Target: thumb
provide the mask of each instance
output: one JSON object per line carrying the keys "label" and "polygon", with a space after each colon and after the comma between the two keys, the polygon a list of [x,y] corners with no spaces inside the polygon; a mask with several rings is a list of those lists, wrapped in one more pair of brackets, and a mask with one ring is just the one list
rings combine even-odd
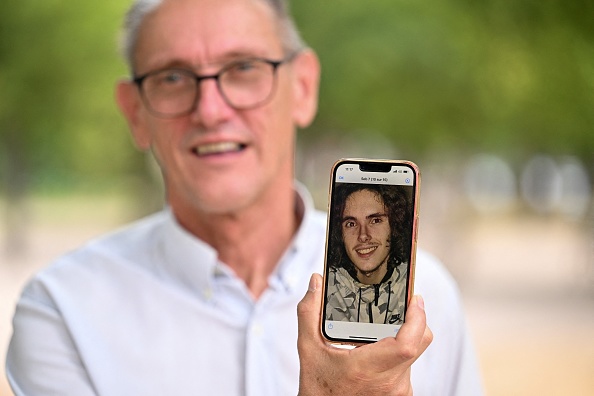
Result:
{"label": "thumb", "polygon": [[321,340],[320,329],[322,290],[322,279],[321,275],[315,273],[310,277],[309,287],[305,295],[299,303],[297,307],[298,325],[298,338],[300,342],[315,340]]}

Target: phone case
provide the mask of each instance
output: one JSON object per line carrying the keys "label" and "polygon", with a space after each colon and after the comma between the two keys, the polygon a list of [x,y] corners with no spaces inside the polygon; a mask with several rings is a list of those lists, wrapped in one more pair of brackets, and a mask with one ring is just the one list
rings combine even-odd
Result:
{"label": "phone case", "polygon": [[374,342],[386,337],[395,335],[404,321],[407,307],[414,290],[414,276],[418,226],[418,206],[420,187],[420,173],[417,165],[409,161],[395,160],[341,159],[332,166],[328,205],[328,216],[322,306],[321,333],[327,341],[334,344],[353,345]]}

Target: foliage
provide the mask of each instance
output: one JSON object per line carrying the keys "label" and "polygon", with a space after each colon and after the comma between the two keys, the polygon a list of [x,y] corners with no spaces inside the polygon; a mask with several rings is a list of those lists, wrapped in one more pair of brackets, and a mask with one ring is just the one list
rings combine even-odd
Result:
{"label": "foliage", "polygon": [[[124,74],[125,70],[117,51],[116,36],[126,4],[116,0],[107,0],[99,3],[52,0],[39,1],[27,0],[4,0],[0,14],[0,87],[3,93],[0,97],[0,153],[18,163],[21,168],[16,170],[20,177],[28,177],[31,184],[48,184],[78,182],[83,178],[105,178],[129,168],[131,163],[128,135],[123,121],[116,110],[113,99],[114,82]],[[3,166],[10,167],[3,161]]]}
{"label": "foliage", "polygon": [[[384,135],[406,155],[432,153],[439,150],[486,151],[517,158],[536,152],[578,155],[592,166],[594,147],[594,4],[589,0],[447,0],[376,0],[369,2],[347,0],[319,1],[292,0],[292,8],[306,41],[319,53],[323,67],[319,117],[303,138],[315,143],[319,136],[351,134],[365,139],[365,130]],[[117,33],[128,1],[79,2],[72,0],[3,0],[0,15],[0,174],[27,177],[33,185],[66,185],[86,180],[101,181],[136,173],[145,166],[143,158],[132,149],[125,125],[113,102],[113,83],[127,72],[117,52]]]}
{"label": "foliage", "polygon": [[591,164],[594,148],[594,3],[587,0],[566,1],[558,0],[459,0],[455,1],[383,0],[364,2],[338,0],[329,2],[292,1],[293,8],[306,40],[320,55],[324,69],[319,116],[314,129],[341,131],[375,130],[391,137],[392,141],[408,153],[433,152],[439,148],[467,151],[489,151],[515,157],[537,152],[556,154],[577,154]]}

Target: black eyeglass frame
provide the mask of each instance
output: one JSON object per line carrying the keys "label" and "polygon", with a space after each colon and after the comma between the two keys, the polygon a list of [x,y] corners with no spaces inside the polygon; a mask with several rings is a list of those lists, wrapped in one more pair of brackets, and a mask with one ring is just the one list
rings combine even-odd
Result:
{"label": "black eyeglass frame", "polygon": [[[131,81],[138,87],[143,102],[149,111],[154,115],[161,118],[175,118],[187,115],[194,111],[200,96],[199,86],[201,81],[212,79],[216,81],[217,88],[221,96],[229,106],[236,110],[249,110],[263,105],[270,101],[276,91],[277,75],[277,71],[278,67],[293,60],[298,55],[300,51],[295,51],[281,60],[273,60],[264,58],[254,57],[243,59],[228,63],[221,68],[218,73],[209,75],[198,75],[188,69],[172,68],[165,68],[151,71],[140,76],[134,76]],[[249,106],[236,106],[228,99],[221,86],[220,81],[220,75],[238,64],[247,61],[260,61],[268,64],[272,67],[273,79],[272,86],[267,97]],[[162,113],[152,108],[146,95],[143,88],[143,82],[149,77],[167,70],[176,71],[180,71],[188,75],[193,75],[196,82],[196,90],[192,104],[188,110],[173,114]]]}

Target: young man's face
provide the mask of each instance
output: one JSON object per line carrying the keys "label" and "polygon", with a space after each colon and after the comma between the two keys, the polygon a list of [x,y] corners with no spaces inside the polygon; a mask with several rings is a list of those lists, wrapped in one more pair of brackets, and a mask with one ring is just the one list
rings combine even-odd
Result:
{"label": "young man's face", "polygon": [[387,264],[390,248],[390,227],[386,210],[381,196],[369,190],[358,190],[347,197],[342,219],[342,232],[345,248],[348,256],[357,269],[357,274],[360,281],[368,284],[379,283],[387,271]]}
{"label": "young man's face", "polygon": [[[200,99],[190,114],[174,118],[164,119],[151,114],[142,102],[138,91],[132,83],[121,83],[118,87],[118,101],[127,118],[137,145],[144,149],[151,149],[159,162],[165,179],[168,200],[174,210],[190,216],[196,213],[227,214],[236,213],[257,203],[263,196],[292,183],[295,126],[307,126],[315,113],[317,101],[317,61],[312,53],[307,51],[277,69],[277,82],[272,99],[262,106],[248,110],[237,110],[229,106],[221,96],[213,79],[200,82]],[[285,57],[273,12],[265,2],[249,0],[165,0],[154,13],[147,17],[141,27],[135,55],[135,74],[139,75],[165,68],[185,69],[200,75],[210,75],[218,73],[222,67],[230,62],[254,57],[280,61]]]}

